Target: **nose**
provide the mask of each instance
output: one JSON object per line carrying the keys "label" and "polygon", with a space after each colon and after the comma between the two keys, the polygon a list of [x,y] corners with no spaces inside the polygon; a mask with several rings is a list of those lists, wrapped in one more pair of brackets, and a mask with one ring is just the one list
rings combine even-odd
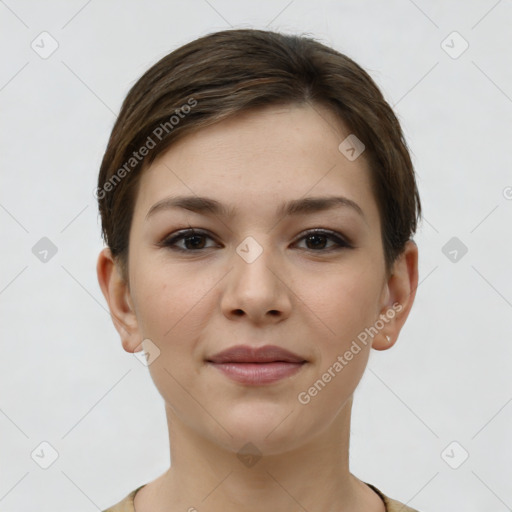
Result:
{"label": "nose", "polygon": [[264,248],[252,239],[252,243],[245,245],[241,244],[233,255],[232,262],[232,269],[228,274],[224,292],[221,301],[221,307],[223,314],[231,320],[245,318],[256,324],[273,323],[279,323],[290,315],[292,290],[288,287],[284,268],[270,248]]}

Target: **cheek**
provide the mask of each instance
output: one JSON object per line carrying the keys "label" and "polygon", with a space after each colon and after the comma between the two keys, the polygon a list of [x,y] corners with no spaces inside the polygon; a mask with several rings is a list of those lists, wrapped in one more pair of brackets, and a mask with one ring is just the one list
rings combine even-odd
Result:
{"label": "cheek", "polygon": [[188,316],[202,296],[198,288],[198,284],[189,278],[184,278],[183,273],[177,272],[157,272],[154,268],[142,274],[138,280],[139,285],[135,293],[138,299],[137,315],[139,323],[143,328],[144,335],[157,340],[159,344],[165,344],[167,339],[173,336],[187,325]]}
{"label": "cheek", "polygon": [[326,411],[334,419],[358,386],[367,365],[372,341],[368,337],[366,343],[357,337],[374,321],[376,288],[374,284],[375,280],[368,276],[358,275],[353,272],[329,276],[313,293],[309,288],[309,308],[321,319],[322,331],[326,335],[318,335],[315,339],[317,362],[317,368],[309,381],[296,397],[303,414],[310,420],[312,429],[320,428],[325,421]]}
{"label": "cheek", "polygon": [[158,269],[153,265],[152,270],[142,273],[136,293],[138,301],[137,315],[142,335],[152,341],[160,351],[159,364],[174,372],[181,372],[196,366],[195,361],[202,357],[204,337],[213,318],[218,314],[219,302],[215,287],[218,286],[219,277],[210,271],[208,275],[203,275],[199,272],[186,271],[175,266],[171,269]]}
{"label": "cheek", "polygon": [[[152,270],[144,274],[144,279],[139,280],[137,294],[139,305],[137,313],[143,336],[150,339],[158,348],[159,354],[148,367],[152,379],[161,396],[176,411],[186,411],[190,406],[190,396],[186,390],[191,388],[199,368],[193,361],[198,356],[198,346],[208,318],[210,318],[212,304],[207,301],[208,285],[186,272],[180,272],[174,269],[172,273]],[[161,276],[167,276],[164,280]]]}
{"label": "cheek", "polygon": [[330,341],[335,341],[328,346],[333,346],[333,350],[348,343],[375,320],[378,294],[376,280],[368,273],[355,273],[351,270],[350,275],[348,272],[329,275],[319,283],[304,283],[301,296],[305,305],[312,311],[321,322],[322,330]]}

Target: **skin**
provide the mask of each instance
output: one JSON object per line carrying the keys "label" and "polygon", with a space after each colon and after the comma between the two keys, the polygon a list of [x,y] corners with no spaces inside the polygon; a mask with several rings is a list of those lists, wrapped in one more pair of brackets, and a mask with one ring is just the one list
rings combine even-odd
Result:
{"label": "skin", "polygon": [[[289,512],[302,508],[313,511],[384,512],[384,504],[378,495],[349,471],[348,456],[352,396],[365,370],[371,348],[385,350],[393,346],[413,304],[418,280],[418,253],[416,243],[409,241],[388,277],[385,272],[379,213],[371,189],[365,153],[351,162],[337,148],[350,132],[327,110],[318,105],[264,107],[200,130],[176,143],[144,172],[137,195],[129,242],[129,282],[124,282],[108,248],[100,252],[97,267],[98,280],[126,352],[142,351],[141,341],[148,338],[161,352],[147,368],[166,405],[172,464],[168,471],[141,489],[135,497],[136,512],[191,511],[255,512],[274,510]],[[270,385],[249,386],[236,383],[205,362],[206,357],[237,344],[260,346],[273,343],[301,355],[307,362],[298,373]],[[346,366],[306,405],[297,401],[298,394],[309,389],[366,328],[373,324],[396,303],[403,306]],[[177,209],[162,210],[146,219],[150,207],[162,199],[177,194],[208,196],[236,209],[236,216],[226,217]],[[364,211],[364,218],[351,208],[343,207],[286,218],[276,213],[281,203],[294,198],[340,195],[353,199]],[[187,254],[157,244],[172,234],[191,226],[208,232],[208,236],[176,242]],[[351,240],[353,248],[339,247],[329,237],[304,238],[305,232],[314,228],[330,229]],[[250,235],[264,251],[249,264],[235,249]],[[251,467],[241,462],[236,454],[248,441],[258,448],[261,458]]]}

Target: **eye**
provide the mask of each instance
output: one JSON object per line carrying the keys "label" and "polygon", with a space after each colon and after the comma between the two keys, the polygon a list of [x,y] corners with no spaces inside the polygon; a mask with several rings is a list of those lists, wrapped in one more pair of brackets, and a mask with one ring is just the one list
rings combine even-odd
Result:
{"label": "eye", "polygon": [[[315,229],[307,232],[299,239],[297,243],[304,240],[308,246],[304,249],[314,252],[329,252],[337,250],[352,248],[353,246],[348,242],[339,234],[333,231],[322,229]],[[174,250],[184,252],[198,252],[215,246],[205,246],[205,239],[214,240],[209,234],[201,230],[189,229],[180,231],[173,235],[163,240],[159,245]],[[328,241],[334,243],[329,247],[325,247]],[[184,246],[178,246],[178,242],[183,243]]]}
{"label": "eye", "polygon": [[[171,249],[186,252],[198,251],[207,248],[204,243],[204,239],[207,238],[213,239],[206,232],[191,229],[178,232],[176,235],[166,238],[160,245],[167,247]],[[184,241],[185,248],[177,246],[177,242],[180,242]]]}
{"label": "eye", "polygon": [[[344,248],[353,248],[350,244],[336,232],[322,229],[316,229],[308,232],[299,239],[299,241],[305,240],[307,245],[308,244],[312,245],[312,247],[306,247],[306,250],[310,250],[314,252],[329,252],[333,250],[340,250]],[[328,240],[334,242],[334,247],[325,247]]]}

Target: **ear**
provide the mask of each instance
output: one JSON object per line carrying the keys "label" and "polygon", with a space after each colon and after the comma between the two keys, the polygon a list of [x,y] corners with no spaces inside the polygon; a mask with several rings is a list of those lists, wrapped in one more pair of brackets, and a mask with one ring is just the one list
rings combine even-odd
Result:
{"label": "ear", "polygon": [[374,337],[372,343],[372,348],[379,350],[385,350],[390,348],[394,345],[411,309],[415,297],[418,284],[418,249],[416,244],[412,239],[407,241],[404,250],[395,262],[390,276],[384,286],[380,306],[381,308],[379,317],[384,325]]}
{"label": "ear", "polygon": [[141,337],[139,331],[138,324],[130,293],[129,285],[122,277],[120,269],[113,257],[109,248],[105,248],[100,252],[97,263],[97,273],[98,281],[104,296],[108,304],[113,323],[121,338],[124,350],[131,353],[135,352],[137,348],[141,349]]}

